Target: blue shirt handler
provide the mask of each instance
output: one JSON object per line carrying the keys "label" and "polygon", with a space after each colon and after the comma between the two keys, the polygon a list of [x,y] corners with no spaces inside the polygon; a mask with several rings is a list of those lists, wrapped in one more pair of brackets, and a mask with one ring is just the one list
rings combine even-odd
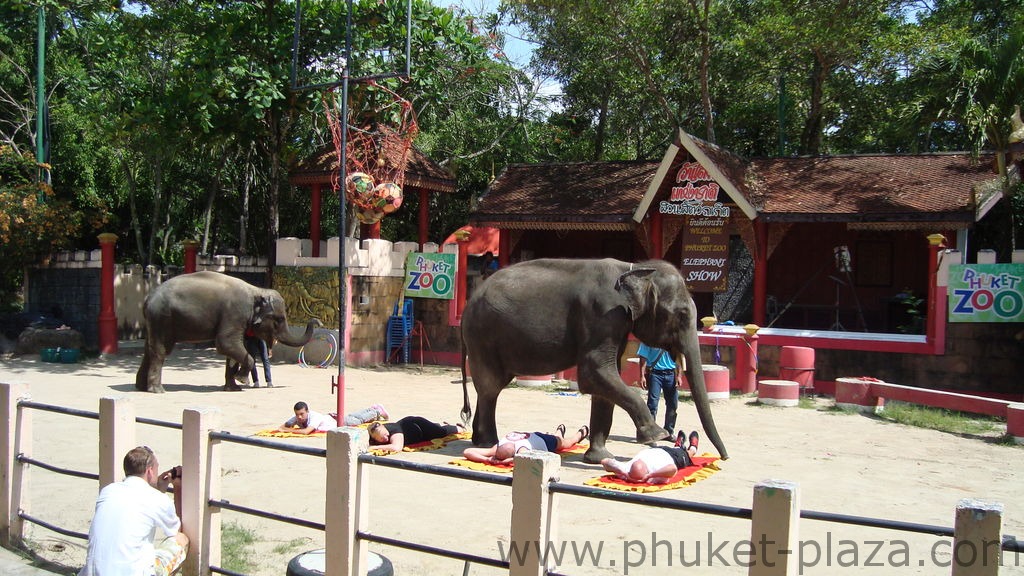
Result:
{"label": "blue shirt handler", "polygon": [[668,351],[640,343],[637,353],[640,360],[640,386],[647,390],[647,405],[652,415],[656,419],[660,397],[664,394],[666,407],[664,426],[671,436],[674,432],[678,406],[678,387],[681,383],[681,373]]}

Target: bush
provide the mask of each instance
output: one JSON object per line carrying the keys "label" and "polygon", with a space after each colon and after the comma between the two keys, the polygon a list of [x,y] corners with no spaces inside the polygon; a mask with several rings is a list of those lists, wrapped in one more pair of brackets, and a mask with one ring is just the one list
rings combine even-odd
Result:
{"label": "bush", "polygon": [[20,309],[22,283],[25,267],[36,263],[43,257],[67,245],[79,232],[84,217],[69,202],[58,199],[48,184],[37,181],[36,173],[40,167],[31,156],[18,154],[11,146],[0,146],[0,312]]}

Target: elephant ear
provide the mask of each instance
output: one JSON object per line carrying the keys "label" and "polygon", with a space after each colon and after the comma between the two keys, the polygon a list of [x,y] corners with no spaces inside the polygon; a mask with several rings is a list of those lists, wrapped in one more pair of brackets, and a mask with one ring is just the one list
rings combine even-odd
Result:
{"label": "elephant ear", "polygon": [[647,311],[656,308],[658,298],[657,289],[651,278],[655,270],[651,268],[640,268],[630,270],[619,277],[616,282],[615,289],[625,298],[631,317],[634,321]]}
{"label": "elephant ear", "polygon": [[258,295],[254,297],[253,310],[253,316],[251,322],[252,326],[257,326],[261,324],[264,317],[272,313],[274,308],[272,299],[262,295]]}

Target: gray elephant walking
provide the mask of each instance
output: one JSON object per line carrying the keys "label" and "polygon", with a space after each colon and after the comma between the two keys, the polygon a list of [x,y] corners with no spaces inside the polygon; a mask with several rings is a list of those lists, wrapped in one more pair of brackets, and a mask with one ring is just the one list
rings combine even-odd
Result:
{"label": "gray elephant walking", "polygon": [[311,340],[316,328],[322,326],[318,319],[310,319],[302,336],[291,336],[287,320],[285,300],[276,290],[259,288],[237,278],[215,272],[201,271],[172,278],[151,291],[144,304],[146,327],[145,352],[136,377],[137,390],[163,393],[162,366],[177,342],[199,342],[214,341],[217,351],[231,360],[225,378],[225,390],[241,390],[235,381],[246,383],[254,363],[244,344],[244,334],[248,328],[271,347],[276,340],[289,346],[301,347]]}
{"label": "gray elephant walking", "polygon": [[[495,273],[477,289],[465,308],[462,320],[463,353],[467,355],[477,397],[476,413],[473,419],[473,443],[477,446],[493,446],[498,440],[494,413],[499,393],[516,375],[551,374],[577,365],[580,392],[591,394],[591,444],[583,459],[593,464],[613,455],[605,448],[612,421],[615,404],[629,413],[636,427],[637,442],[647,443],[668,437],[668,432],[656,424],[643,400],[621,380],[619,362],[630,333],[648,345],[668,350],[679,363],[685,357],[686,373],[700,420],[709,439],[724,460],[728,455],[714,423],[704,382],[697,329],[696,307],[679,271],[666,261],[653,260],[635,264],[616,260],[540,259],[512,265]],[[463,358],[464,419],[471,415]]]}

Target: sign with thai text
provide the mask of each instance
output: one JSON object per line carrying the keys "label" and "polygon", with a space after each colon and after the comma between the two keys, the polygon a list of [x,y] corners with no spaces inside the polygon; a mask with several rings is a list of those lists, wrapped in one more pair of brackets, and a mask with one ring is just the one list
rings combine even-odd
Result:
{"label": "sign with thai text", "polygon": [[717,201],[720,187],[711,177],[705,168],[697,162],[688,161],[681,166],[675,177],[676,185],[671,188],[669,198],[659,204],[659,212],[663,214],[728,218],[730,214],[730,208]]}
{"label": "sign with thai text", "polygon": [[948,288],[949,322],[1024,322],[1024,264],[969,264],[950,266]]}
{"label": "sign with thai text", "polygon": [[680,270],[689,289],[698,292],[724,292],[727,287],[727,272],[729,257],[729,249],[728,218],[720,217],[688,216],[683,232],[682,259]]}
{"label": "sign with thai text", "polygon": [[453,299],[457,268],[454,254],[442,253],[425,253],[407,252],[405,268],[406,272],[404,293],[405,297],[416,297],[442,299]]}

